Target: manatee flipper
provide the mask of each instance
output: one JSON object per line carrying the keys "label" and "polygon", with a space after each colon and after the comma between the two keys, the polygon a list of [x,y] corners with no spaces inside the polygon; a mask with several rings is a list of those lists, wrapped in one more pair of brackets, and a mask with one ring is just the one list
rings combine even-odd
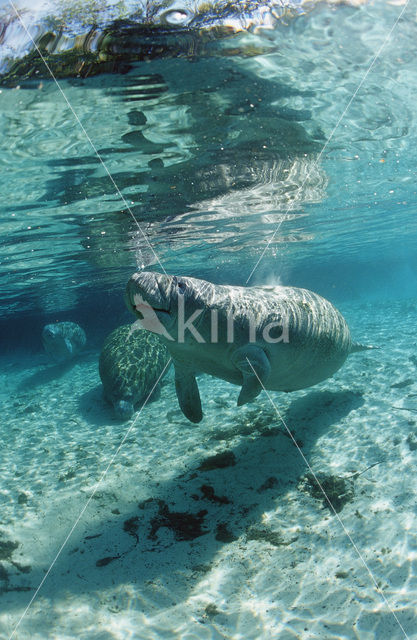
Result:
{"label": "manatee flipper", "polygon": [[177,396],[180,408],[184,414],[191,422],[196,423],[200,422],[203,416],[202,412],[200,395],[194,372],[188,369],[182,365],[174,361],[175,379],[175,384]]}
{"label": "manatee flipper", "polygon": [[237,407],[252,401],[258,396],[262,389],[260,379],[263,383],[269,375],[271,370],[270,363],[264,351],[258,346],[249,344],[239,348],[232,354],[232,362],[241,372],[243,376],[243,384],[237,402]]}
{"label": "manatee flipper", "polygon": [[151,392],[149,396],[149,402],[153,402],[159,400],[161,396],[161,383],[159,382],[154,388]]}
{"label": "manatee flipper", "polygon": [[74,351],[73,346],[69,338],[67,336],[64,341],[65,342],[65,346],[69,354],[72,356]]}

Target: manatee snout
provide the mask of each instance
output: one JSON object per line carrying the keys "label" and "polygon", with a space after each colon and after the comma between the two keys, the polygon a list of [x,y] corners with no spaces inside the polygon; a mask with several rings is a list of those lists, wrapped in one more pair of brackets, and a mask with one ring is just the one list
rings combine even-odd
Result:
{"label": "manatee snout", "polygon": [[143,300],[152,307],[157,309],[164,310],[169,309],[174,282],[174,277],[154,272],[139,272],[132,275],[127,285],[125,296],[125,301],[128,309],[137,315],[137,305],[138,299]]}
{"label": "manatee snout", "polygon": [[114,408],[116,416],[120,419],[125,420],[131,418],[134,412],[134,407],[132,402],[127,400],[120,400],[114,403]]}
{"label": "manatee snout", "polygon": [[71,359],[84,349],[86,342],[86,335],[83,329],[76,323],[69,321],[64,321],[53,324],[49,324],[44,327],[42,333],[42,340],[45,351],[51,359],[58,363],[62,363]]}

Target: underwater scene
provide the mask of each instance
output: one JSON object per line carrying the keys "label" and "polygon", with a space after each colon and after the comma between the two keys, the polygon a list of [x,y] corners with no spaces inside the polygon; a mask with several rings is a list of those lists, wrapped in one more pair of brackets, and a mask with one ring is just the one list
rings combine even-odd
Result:
{"label": "underwater scene", "polygon": [[262,1],[0,0],[0,640],[417,640],[417,5],[414,0]]}

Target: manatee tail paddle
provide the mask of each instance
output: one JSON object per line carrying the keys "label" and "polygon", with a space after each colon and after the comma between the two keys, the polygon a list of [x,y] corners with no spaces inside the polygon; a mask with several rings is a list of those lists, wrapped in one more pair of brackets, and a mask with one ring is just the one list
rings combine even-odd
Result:
{"label": "manatee tail paddle", "polygon": [[357,342],[353,342],[351,348],[351,353],[362,351],[378,349],[380,349],[380,347],[379,346],[371,345],[365,345]]}

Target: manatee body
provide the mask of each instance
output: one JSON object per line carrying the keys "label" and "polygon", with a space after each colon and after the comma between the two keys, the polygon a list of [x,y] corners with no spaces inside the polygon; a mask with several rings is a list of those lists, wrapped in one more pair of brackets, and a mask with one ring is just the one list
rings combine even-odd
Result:
{"label": "manatee body", "polygon": [[83,329],[76,323],[68,321],[64,321],[53,324],[49,324],[44,327],[42,333],[42,341],[46,352],[50,358],[56,362],[64,362],[70,360],[77,355],[84,349],[86,342],[86,335]]}
{"label": "manatee body", "polygon": [[353,343],[348,326],[342,315],[329,301],[308,290],[292,287],[240,287],[217,285],[193,278],[172,276],[151,272],[141,272],[133,275],[127,285],[126,304],[138,317],[144,328],[158,334],[169,350],[175,367],[175,383],[180,407],[187,418],[198,423],[202,417],[201,403],[195,376],[197,372],[204,372],[241,386],[238,405],[252,401],[263,389],[288,392],[309,387],[328,378],[338,370],[351,352],[368,348]]}
{"label": "manatee body", "polygon": [[99,372],[103,387],[105,397],[113,406],[119,418],[128,419],[133,414],[135,405],[145,400],[152,390],[165,368],[170,358],[169,352],[159,338],[154,334],[141,330],[132,330],[131,325],[123,325],[114,330],[106,339],[99,358]]}

